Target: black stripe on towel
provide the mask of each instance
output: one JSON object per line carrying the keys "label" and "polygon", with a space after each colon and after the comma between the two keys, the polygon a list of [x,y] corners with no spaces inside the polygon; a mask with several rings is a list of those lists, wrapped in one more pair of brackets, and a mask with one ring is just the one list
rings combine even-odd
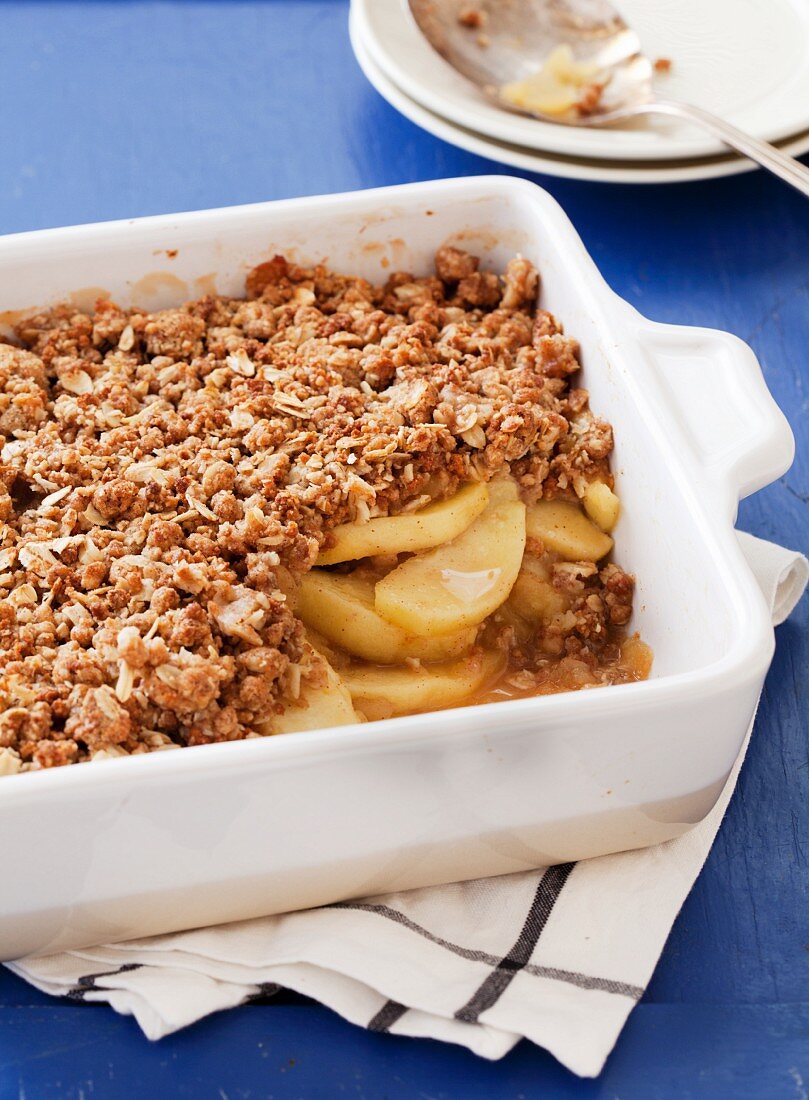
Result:
{"label": "black stripe on towel", "polygon": [[408,1010],[407,1007],[393,1000],[388,1000],[369,1022],[367,1026],[368,1030],[376,1032],[387,1032],[391,1026],[397,1022]]}
{"label": "black stripe on towel", "polygon": [[[495,967],[500,963],[498,957],[489,953],[461,946],[436,935],[414,921],[405,914],[387,905],[357,902],[340,902],[322,907],[328,909],[343,909],[374,914],[385,918],[399,925],[459,957]],[[583,989],[603,991],[637,1000],[643,996],[644,988],[627,983],[583,974],[577,972],[529,963],[523,968],[524,974],[561,981]]]}
{"label": "black stripe on towel", "polygon": [[88,993],[98,989],[95,983],[100,977],[113,976],[130,971],[140,969],[143,964],[127,963],[114,970],[86,975],[79,978],[77,984],[65,995],[67,999],[75,1001],[83,1001]]}
{"label": "black stripe on towel", "polygon": [[573,862],[549,868],[542,876],[524,924],[514,944],[465,1005],[455,1013],[455,1018],[466,1023],[477,1023],[480,1015],[494,1005],[520,970],[528,964],[554,905],[573,868]]}

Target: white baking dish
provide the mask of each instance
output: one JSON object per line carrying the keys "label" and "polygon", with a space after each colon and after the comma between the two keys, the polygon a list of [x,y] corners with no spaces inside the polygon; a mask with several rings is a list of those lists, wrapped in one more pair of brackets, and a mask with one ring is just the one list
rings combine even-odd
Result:
{"label": "white baking dish", "polygon": [[655,843],[678,835],[709,812],[739,750],[773,652],[773,632],[761,594],[738,549],[732,528],[738,499],[777,478],[791,463],[793,440],[748,347],[725,333],[652,324],[607,288],[563,212],[551,197],[527,182],[505,177],[481,177],[26,234],[0,239],[0,306],[15,311],[101,286],[121,301],[161,307],[211,289],[240,294],[246,269],[278,251],[379,279],[398,267],[427,273],[435,248],[449,239],[500,268],[517,249],[536,262],[543,276],[542,300],[581,341],[585,376],[595,410],[613,422],[616,434],[615,471],[624,509],[616,534],[617,560],[638,575],[634,626],[656,651],[650,682],[403,718],[368,725],[205,747],[7,777],[0,781],[0,958],[77,946],[310,906],[359,895],[512,871]]}

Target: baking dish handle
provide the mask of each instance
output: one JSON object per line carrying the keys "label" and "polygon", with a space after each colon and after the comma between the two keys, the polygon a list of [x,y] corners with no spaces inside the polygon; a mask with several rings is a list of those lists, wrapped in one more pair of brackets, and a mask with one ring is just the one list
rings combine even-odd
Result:
{"label": "baking dish handle", "polygon": [[750,347],[734,335],[717,330],[643,322],[638,336],[652,363],[667,417],[681,436],[696,463],[722,491],[729,492],[733,504],[769,484],[785,473],[794,458],[794,440],[789,424],[767,388],[758,360]]}

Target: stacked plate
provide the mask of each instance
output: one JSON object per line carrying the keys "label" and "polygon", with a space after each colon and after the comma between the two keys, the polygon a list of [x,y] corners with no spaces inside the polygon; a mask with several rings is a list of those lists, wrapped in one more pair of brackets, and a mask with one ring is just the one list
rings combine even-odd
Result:
{"label": "stacked plate", "polygon": [[[695,127],[660,117],[608,129],[568,127],[513,114],[498,108],[436,53],[418,29],[405,0],[351,0],[350,36],[359,65],[374,87],[398,111],[429,132],[465,150],[523,169],[567,178],[640,183],[684,181],[736,174],[756,167]],[[809,150],[809,2],[788,0],[680,0],[675,4],[651,4],[646,0],[618,0],[619,11],[639,35],[648,56],[671,59],[671,72],[656,78],[660,97],[695,103],[723,117],[749,133],[775,143],[794,156]]]}

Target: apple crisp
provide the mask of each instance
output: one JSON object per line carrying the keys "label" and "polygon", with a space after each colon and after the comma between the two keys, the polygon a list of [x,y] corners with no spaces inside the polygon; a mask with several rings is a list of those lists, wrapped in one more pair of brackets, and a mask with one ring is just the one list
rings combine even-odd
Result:
{"label": "apple crisp", "polygon": [[[648,656],[624,631],[632,610],[633,577],[605,560],[618,507],[609,468],[612,428],[589,410],[587,392],[574,384],[578,347],[549,313],[537,307],[538,273],[524,258],[511,259],[502,278],[459,249],[439,248],[433,276],[394,273],[383,286],[275,257],[248,273],[245,298],[210,296],[154,313],[99,300],[92,315],[65,304],[23,319],[0,349],[0,631],[0,774],[308,728],[490,698],[628,681],[648,674]],[[430,566],[444,579],[449,609],[438,622],[428,600],[412,600]],[[345,627],[359,607],[368,613],[361,630]],[[350,530],[363,533],[351,550]]]}

